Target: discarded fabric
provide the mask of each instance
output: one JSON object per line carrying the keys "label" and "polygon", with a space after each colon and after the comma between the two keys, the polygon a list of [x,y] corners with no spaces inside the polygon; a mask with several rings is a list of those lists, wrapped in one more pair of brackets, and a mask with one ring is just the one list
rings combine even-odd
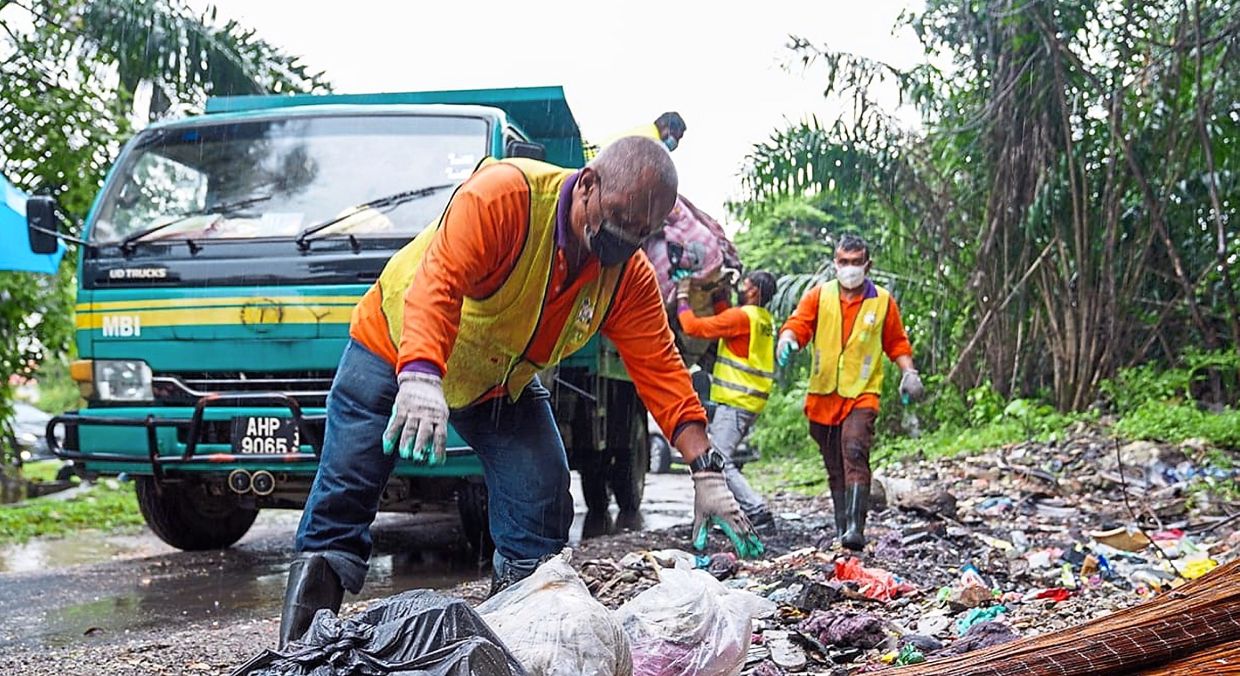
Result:
{"label": "discarded fabric", "polygon": [[832,611],[817,611],[799,625],[800,631],[813,635],[822,645],[860,648],[867,649],[875,647],[887,639],[883,621],[872,614],[847,611]]}
{"label": "discarded fabric", "polygon": [[959,639],[943,652],[950,654],[962,654],[1010,642],[1016,640],[1018,637],[1014,630],[1003,622],[988,621],[975,624]]}
{"label": "discarded fabric", "polygon": [[977,608],[969,611],[964,617],[957,620],[956,627],[956,632],[958,636],[962,636],[966,634],[970,628],[977,624],[994,620],[1000,615],[1006,612],[1006,607],[1002,605],[996,605],[988,608]]}

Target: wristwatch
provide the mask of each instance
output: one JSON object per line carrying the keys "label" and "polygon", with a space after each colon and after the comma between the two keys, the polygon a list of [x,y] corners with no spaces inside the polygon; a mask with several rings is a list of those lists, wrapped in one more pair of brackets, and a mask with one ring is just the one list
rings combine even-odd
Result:
{"label": "wristwatch", "polygon": [[722,472],[728,459],[719,451],[713,447],[705,453],[704,453],[690,463],[690,468],[692,473],[697,473],[703,471],[718,472]]}

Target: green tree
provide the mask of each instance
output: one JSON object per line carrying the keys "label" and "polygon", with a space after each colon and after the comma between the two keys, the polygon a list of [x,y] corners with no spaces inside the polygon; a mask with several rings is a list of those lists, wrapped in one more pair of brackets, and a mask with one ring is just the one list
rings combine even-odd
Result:
{"label": "green tree", "polygon": [[747,223],[733,239],[747,269],[765,269],[777,275],[783,275],[814,272],[831,253],[830,240],[841,226],[835,218],[802,199],[791,198],[777,202],[769,208],[746,215]]}
{"label": "green tree", "polygon": [[[0,0],[0,173],[28,192],[53,195],[76,223],[84,217],[124,139],[144,120],[199,111],[209,95],[322,91],[328,88],[326,80],[235,22],[218,23],[214,8],[197,15],[177,1],[133,0],[88,1],[82,0]],[[70,254],[55,277],[0,271],[0,436],[11,414],[12,377],[30,377],[45,359],[62,358],[70,347],[75,266]],[[150,102],[140,111],[134,107],[138,97]]]}
{"label": "green tree", "polygon": [[[899,294],[905,317],[919,325],[919,363],[932,364],[963,392],[988,382],[1006,397],[1047,393],[1061,409],[1080,409],[1093,401],[1100,383],[1123,367],[1152,360],[1173,364],[1185,347],[1240,349],[1240,312],[1237,308],[1240,232],[1231,221],[1240,195],[1240,121],[1234,103],[1240,96],[1240,4],[1218,0],[1159,0],[1143,3],[1114,3],[1097,0],[994,0],[965,3],[929,0],[924,11],[907,18],[925,45],[927,63],[905,71],[794,39],[791,49],[805,63],[826,66],[826,93],[853,103],[850,113],[826,127],[812,121],[794,126],[752,151],[745,180],[751,201],[776,203],[791,196],[875,212],[884,268],[905,283]],[[918,130],[901,127],[876,99],[879,86],[893,87],[922,114]],[[1212,398],[1236,398],[1215,379]]]}

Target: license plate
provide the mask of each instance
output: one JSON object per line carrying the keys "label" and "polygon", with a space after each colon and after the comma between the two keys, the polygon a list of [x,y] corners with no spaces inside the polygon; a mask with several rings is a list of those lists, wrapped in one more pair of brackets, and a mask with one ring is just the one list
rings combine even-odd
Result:
{"label": "license plate", "polygon": [[241,454],[281,454],[298,452],[300,443],[299,429],[292,419],[276,417],[246,416],[233,418],[231,440],[233,452]]}

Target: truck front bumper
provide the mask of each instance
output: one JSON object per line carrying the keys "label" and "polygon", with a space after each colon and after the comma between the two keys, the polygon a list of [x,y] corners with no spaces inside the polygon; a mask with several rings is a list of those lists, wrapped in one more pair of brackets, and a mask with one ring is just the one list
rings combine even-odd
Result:
{"label": "truck front bumper", "polygon": [[[49,450],[59,458],[81,462],[87,471],[109,474],[123,472],[152,475],[162,481],[169,472],[226,472],[237,469],[277,471],[291,473],[315,473],[322,448],[321,432],[326,422],[325,409],[316,408],[303,409],[294,398],[282,393],[254,392],[247,393],[211,394],[201,397],[192,408],[158,406],[86,409],[53,417],[46,428]],[[296,453],[235,453],[230,443],[217,443],[207,437],[212,424],[225,423],[238,416],[270,416],[290,417],[298,427],[301,443]],[[480,475],[483,471],[476,455],[455,433],[450,433],[447,463],[433,467],[398,461],[395,474],[406,476],[437,476],[456,477]]]}

